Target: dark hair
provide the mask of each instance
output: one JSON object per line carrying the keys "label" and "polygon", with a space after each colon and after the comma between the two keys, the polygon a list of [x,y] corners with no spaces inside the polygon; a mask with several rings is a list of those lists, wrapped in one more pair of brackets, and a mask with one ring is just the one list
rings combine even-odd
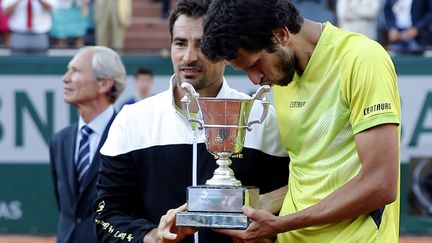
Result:
{"label": "dark hair", "polygon": [[172,42],[173,32],[173,27],[176,21],[180,15],[185,15],[188,17],[196,18],[196,19],[204,16],[207,12],[209,5],[210,0],[181,0],[176,3],[176,4],[172,10],[170,15],[169,18],[169,29],[171,36],[171,40]]}
{"label": "dark hair", "polygon": [[230,60],[237,57],[239,49],[244,49],[245,51],[254,52],[265,49],[270,52],[275,52],[276,48],[273,31],[277,28],[287,27],[290,32],[295,34],[300,31],[303,19],[298,10],[289,0],[213,0],[209,7],[208,13],[205,18],[203,27],[204,31],[201,43],[201,51],[206,55],[209,60],[218,61],[225,59]]}
{"label": "dark hair", "polygon": [[149,68],[143,67],[141,67],[137,69],[134,75],[136,78],[139,75],[143,74],[146,75],[150,75],[152,78],[154,75],[153,71]]}

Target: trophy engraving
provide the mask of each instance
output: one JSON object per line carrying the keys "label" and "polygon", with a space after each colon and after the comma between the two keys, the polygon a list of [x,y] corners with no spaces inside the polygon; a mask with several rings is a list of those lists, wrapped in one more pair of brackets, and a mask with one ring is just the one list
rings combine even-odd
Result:
{"label": "trophy engraving", "polygon": [[[246,132],[251,130],[252,124],[261,124],[267,116],[269,105],[266,94],[270,90],[270,86],[266,85],[260,87],[251,99],[216,98],[212,97],[200,97],[191,84],[183,83],[182,88],[186,90],[186,94],[181,101],[189,122],[198,123],[198,129],[204,129],[206,139],[205,140],[207,150],[217,158],[216,162],[219,167],[213,172],[213,177],[207,180],[205,185],[187,187],[187,193],[188,211],[176,214],[176,226],[183,226],[244,229],[249,225],[248,217],[242,213],[242,205],[257,207],[259,198],[259,189],[255,187],[242,186],[241,182],[235,178],[234,171],[229,167],[232,163],[230,157],[239,153],[243,150]],[[259,119],[250,121],[248,119],[253,105],[256,100],[262,101],[263,111]],[[198,105],[199,118],[191,118],[189,110],[189,104],[194,98]]]}

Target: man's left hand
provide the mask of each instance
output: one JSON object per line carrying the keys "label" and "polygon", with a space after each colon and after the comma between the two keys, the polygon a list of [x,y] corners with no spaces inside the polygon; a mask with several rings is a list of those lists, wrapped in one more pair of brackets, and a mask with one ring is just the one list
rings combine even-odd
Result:
{"label": "man's left hand", "polygon": [[247,229],[243,230],[216,229],[214,230],[219,233],[229,235],[233,237],[234,242],[254,243],[261,243],[266,242],[266,239],[271,237],[275,235],[279,232],[276,226],[276,222],[278,217],[266,211],[262,210],[257,210],[247,206],[243,206],[243,212],[248,216],[251,221]]}

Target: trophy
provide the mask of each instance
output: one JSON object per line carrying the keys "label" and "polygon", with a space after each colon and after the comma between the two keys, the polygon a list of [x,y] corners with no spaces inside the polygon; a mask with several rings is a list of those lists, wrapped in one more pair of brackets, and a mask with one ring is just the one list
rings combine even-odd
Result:
{"label": "trophy", "polygon": [[[190,186],[187,190],[187,211],[176,214],[176,226],[209,227],[213,228],[246,229],[249,224],[249,219],[242,211],[242,206],[246,205],[257,209],[259,202],[259,189],[255,187],[243,186],[240,181],[235,178],[233,170],[229,167],[232,163],[230,157],[241,152],[244,145],[246,130],[250,131],[252,124],[261,124],[267,116],[269,105],[266,95],[271,86],[265,85],[260,87],[251,99],[239,99],[204,97],[200,97],[191,84],[182,82],[182,88],[187,92],[181,101],[189,122],[197,123],[199,129],[204,129],[206,138],[205,142],[207,150],[217,158],[216,162],[219,167],[215,170],[212,178],[206,181],[206,185]],[[248,121],[251,109],[256,100],[260,100],[263,107],[261,117],[256,120]],[[190,118],[189,105],[194,98],[198,105],[198,118]]]}

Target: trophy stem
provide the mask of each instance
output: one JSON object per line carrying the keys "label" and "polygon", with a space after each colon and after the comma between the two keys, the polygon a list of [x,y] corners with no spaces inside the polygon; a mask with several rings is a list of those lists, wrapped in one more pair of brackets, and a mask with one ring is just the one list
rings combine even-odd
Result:
{"label": "trophy stem", "polygon": [[210,179],[206,181],[206,185],[219,186],[233,186],[237,187],[241,186],[241,182],[234,177],[234,171],[229,167],[232,163],[232,162],[229,158],[230,154],[228,153],[221,153],[220,152],[219,157],[216,162],[219,166],[214,172],[213,177]]}

